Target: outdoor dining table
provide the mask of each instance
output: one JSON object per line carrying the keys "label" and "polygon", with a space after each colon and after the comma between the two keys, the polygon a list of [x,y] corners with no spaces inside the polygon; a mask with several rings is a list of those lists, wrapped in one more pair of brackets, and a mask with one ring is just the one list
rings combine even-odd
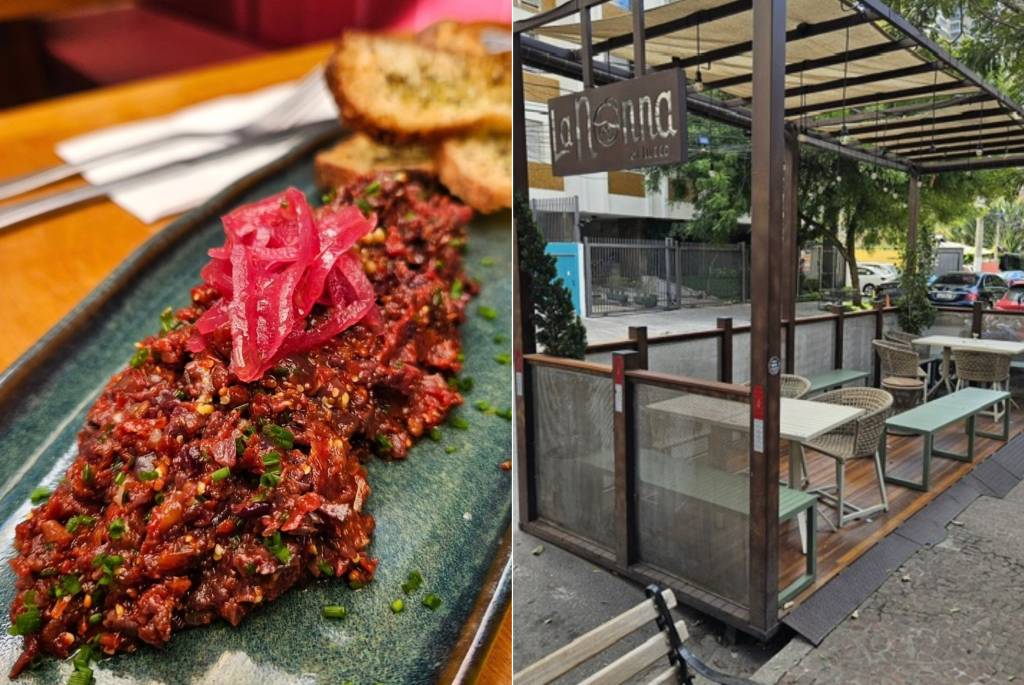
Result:
{"label": "outdoor dining table", "polygon": [[[790,442],[788,486],[795,489],[803,489],[807,486],[802,481],[800,472],[803,446],[817,438],[855,419],[866,411],[859,408],[822,402],[788,398],[780,398],[780,438]],[[738,401],[693,394],[688,394],[650,404],[647,409],[681,416],[731,430],[749,431],[750,404]],[[806,552],[806,515],[801,513],[798,517],[802,547]]]}
{"label": "outdoor dining table", "polygon": [[975,338],[964,338],[953,336],[933,335],[915,339],[912,344],[943,347],[943,355],[941,367],[942,381],[948,393],[953,391],[949,371],[950,366],[951,352],[955,349],[1003,354],[1013,356],[1024,353],[1024,342]]}

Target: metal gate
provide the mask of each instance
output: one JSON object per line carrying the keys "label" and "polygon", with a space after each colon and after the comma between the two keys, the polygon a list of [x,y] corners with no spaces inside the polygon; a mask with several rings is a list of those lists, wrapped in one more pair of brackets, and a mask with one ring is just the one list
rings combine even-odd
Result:
{"label": "metal gate", "polygon": [[532,199],[530,203],[534,219],[546,242],[579,242],[579,201],[577,196],[560,196],[562,197]]}
{"label": "metal gate", "polygon": [[584,238],[585,290],[587,294],[586,313],[591,316],[627,313],[650,309],[672,309],[682,307],[747,301],[747,277],[749,266],[746,245],[711,245],[665,240]]}

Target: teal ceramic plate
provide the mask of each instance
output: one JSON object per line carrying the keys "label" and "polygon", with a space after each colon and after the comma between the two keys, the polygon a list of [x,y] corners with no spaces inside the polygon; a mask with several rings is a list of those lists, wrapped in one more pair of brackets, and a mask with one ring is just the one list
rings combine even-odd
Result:
{"label": "teal ceramic plate", "polygon": [[[367,506],[378,522],[370,552],[381,561],[374,583],[355,592],[336,582],[317,582],[292,592],[253,613],[236,629],[224,623],[178,632],[164,649],[147,648],[101,661],[96,669],[96,683],[316,683],[397,684],[435,682],[446,670],[510,522],[510,474],[498,466],[511,456],[511,423],[497,416],[485,416],[471,406],[479,398],[502,407],[511,406],[510,368],[494,358],[510,352],[510,217],[507,213],[473,221],[466,269],[484,285],[463,332],[467,374],[476,382],[459,413],[469,420],[469,430],[444,429],[443,441],[419,443],[404,463],[373,462],[367,467],[373,492]],[[208,248],[223,241],[218,217],[235,207],[293,185],[313,196],[312,151],[330,141],[320,138],[221,193],[210,202],[171,224],[139,249],[66,318],[0,377],[0,556],[4,563],[13,556],[13,529],[29,509],[28,495],[36,485],[55,485],[74,456],[76,436],[89,406],[105,383],[131,357],[134,341],[158,329],[159,314],[165,306],[185,306]],[[6,674],[19,653],[21,638],[7,636],[14,578],[7,562],[0,567],[0,677]],[[421,605],[418,597],[408,601],[405,612],[393,615],[388,604],[403,593],[399,586],[411,570],[421,571],[425,590],[440,595],[443,604],[434,612]],[[18,679],[26,683],[64,683],[72,665],[48,659]],[[319,609],[327,603],[347,605],[350,615],[340,622],[322,619]],[[492,322],[475,313],[481,304],[497,309],[501,315]],[[103,226],[94,226],[96,240],[103,241]]]}

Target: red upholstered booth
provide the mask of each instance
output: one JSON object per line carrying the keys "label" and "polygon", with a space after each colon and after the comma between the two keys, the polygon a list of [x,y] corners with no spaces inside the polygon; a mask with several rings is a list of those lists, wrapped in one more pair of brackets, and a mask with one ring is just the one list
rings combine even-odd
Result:
{"label": "red upholstered booth", "polygon": [[83,84],[110,84],[248,56],[262,51],[334,38],[345,28],[416,30],[442,18],[511,22],[511,0],[142,0],[136,4],[48,19],[43,30],[45,49],[59,70]]}

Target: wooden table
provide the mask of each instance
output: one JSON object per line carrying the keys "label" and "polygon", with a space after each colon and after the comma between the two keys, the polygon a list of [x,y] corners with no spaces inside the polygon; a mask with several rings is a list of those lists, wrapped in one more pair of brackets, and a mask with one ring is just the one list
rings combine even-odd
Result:
{"label": "wooden table", "polygon": [[[4,369],[67,313],[134,249],[174,218],[146,225],[107,200],[33,221],[0,233],[0,308],[4,313],[4,324],[0,330],[0,370]],[[299,78],[330,54],[329,42],[211,67],[97,90],[0,112],[0,177],[8,177],[60,163],[53,146],[62,139],[103,127],[136,119],[166,114],[191,104],[222,95],[246,92],[282,81]],[[488,685],[511,682],[511,612],[508,608],[476,682]],[[46,192],[83,184],[78,178],[39,191]]]}
{"label": "wooden table", "polygon": [[951,351],[955,349],[1003,354],[1013,356],[1024,353],[1024,342],[985,339],[981,338],[962,338],[954,336],[934,335],[914,339],[913,344],[942,347],[943,351],[941,370],[942,379],[947,391],[952,392],[949,370],[951,355]]}

